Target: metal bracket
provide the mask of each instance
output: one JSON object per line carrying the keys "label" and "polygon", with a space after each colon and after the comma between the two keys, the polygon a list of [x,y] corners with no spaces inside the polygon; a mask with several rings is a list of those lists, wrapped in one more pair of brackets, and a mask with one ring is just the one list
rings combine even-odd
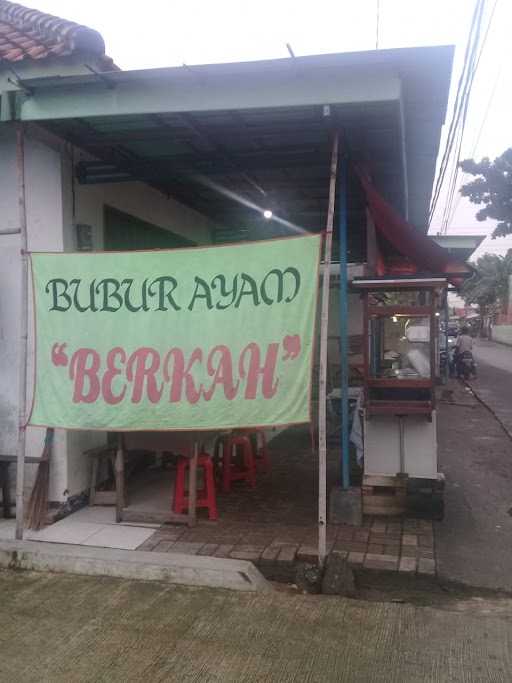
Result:
{"label": "metal bracket", "polygon": [[23,91],[26,95],[30,96],[34,93],[33,89],[26,85],[24,81],[20,77],[18,73],[11,67],[9,67],[9,71],[13,74],[14,78],[8,77],[7,80],[10,84]]}
{"label": "metal bracket", "polygon": [[112,89],[116,89],[116,84],[104,74],[88,64],[83,65],[93,74],[106,85],[107,88]]}

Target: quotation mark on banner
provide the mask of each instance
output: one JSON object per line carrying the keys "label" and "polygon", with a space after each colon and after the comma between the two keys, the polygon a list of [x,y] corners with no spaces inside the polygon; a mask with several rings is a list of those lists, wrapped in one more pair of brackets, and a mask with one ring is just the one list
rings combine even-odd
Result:
{"label": "quotation mark on banner", "polygon": [[283,356],[283,360],[294,359],[300,354],[301,348],[301,341],[299,335],[287,335],[283,340],[283,346],[285,351],[285,355]]}
{"label": "quotation mark on banner", "polygon": [[66,366],[68,363],[68,358],[64,350],[67,345],[66,343],[59,344],[55,343],[52,348],[52,361],[55,366]]}

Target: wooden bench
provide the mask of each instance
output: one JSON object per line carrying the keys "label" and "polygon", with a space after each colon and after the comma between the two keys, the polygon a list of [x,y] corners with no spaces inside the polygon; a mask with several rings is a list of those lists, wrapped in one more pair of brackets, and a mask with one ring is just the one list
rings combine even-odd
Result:
{"label": "wooden bench", "polygon": [[[92,457],[92,473],[90,491],[90,505],[116,505],[116,521],[147,523],[186,523],[192,526],[196,521],[197,469],[198,442],[194,443],[193,435],[189,432],[126,432],[118,434],[117,446],[103,446],[85,451],[84,455]],[[126,475],[129,468],[130,453],[143,451],[158,453],[169,452],[191,458],[191,466],[189,472],[189,509],[187,514],[177,514],[170,509],[165,513],[158,511],[146,511],[130,509],[127,499]],[[110,491],[101,491],[97,489],[97,479],[102,459],[113,469],[115,481],[114,489]],[[201,432],[201,443],[206,438],[215,436],[215,432]]]}
{"label": "wooden bench", "polygon": [[[116,455],[117,447],[110,445],[104,445],[86,450],[83,454],[91,459],[91,481],[89,491],[89,503],[91,506],[96,505],[117,505],[117,493],[115,481],[115,469]],[[154,454],[154,451],[146,449],[133,449],[135,450],[124,451],[124,459],[125,479],[130,478],[131,470],[135,468],[140,459],[149,457]],[[98,481],[98,476],[104,473],[106,468],[114,482],[113,487],[109,490],[97,488],[105,479]]]}
{"label": "wooden bench", "polygon": [[[12,518],[11,510],[12,504],[10,494],[10,488],[9,465],[17,462],[17,455],[0,455],[0,487],[2,490],[3,514],[3,518]],[[25,457],[25,464],[37,464],[40,462],[40,458],[32,457]]]}
{"label": "wooden bench", "polygon": [[[193,435],[189,432],[141,432],[136,431],[119,434],[115,468],[116,478],[116,488],[118,492],[116,516],[117,521],[122,521],[138,523],[185,523],[192,527],[196,522],[197,468],[197,441],[194,447]],[[148,449],[158,454],[169,452],[191,458],[191,465],[189,473],[189,509],[187,514],[175,514],[170,508],[168,512],[134,510],[129,507],[127,500],[125,481],[125,455],[129,450]],[[206,437],[208,433],[203,433],[202,438]]]}
{"label": "wooden bench", "polygon": [[86,450],[83,455],[91,458],[91,481],[89,491],[89,503],[91,506],[96,505],[116,505],[117,499],[115,485],[113,490],[98,490],[98,476],[102,463],[106,463],[107,467],[111,468],[113,475],[115,471],[116,448],[105,445]]}

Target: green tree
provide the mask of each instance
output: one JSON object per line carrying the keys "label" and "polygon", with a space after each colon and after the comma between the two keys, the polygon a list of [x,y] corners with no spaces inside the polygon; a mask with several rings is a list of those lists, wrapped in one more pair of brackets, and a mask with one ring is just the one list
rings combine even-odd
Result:
{"label": "green tree", "polygon": [[476,177],[470,182],[462,186],[460,191],[462,196],[467,197],[473,204],[481,204],[485,206],[477,212],[476,216],[479,221],[483,221],[489,218],[499,221],[493,233],[493,238],[506,235],[512,233],[512,148],[508,148],[503,154],[492,161],[487,157],[478,162],[472,159],[465,160],[460,163],[461,169],[466,173]]}
{"label": "green tree", "polygon": [[477,260],[472,277],[465,282],[461,290],[461,295],[468,304],[478,304],[482,323],[482,331],[487,328],[489,323],[494,315],[507,304],[509,295],[509,281],[512,274],[512,250],[509,250],[505,256],[501,256],[494,254],[485,254]]}

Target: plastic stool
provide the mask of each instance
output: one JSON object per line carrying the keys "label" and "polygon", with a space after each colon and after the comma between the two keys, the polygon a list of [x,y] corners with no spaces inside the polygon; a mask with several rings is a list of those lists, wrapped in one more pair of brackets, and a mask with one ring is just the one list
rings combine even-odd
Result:
{"label": "plastic stool", "polygon": [[[218,516],[216,500],[213,461],[207,453],[203,453],[198,456],[197,468],[203,470],[203,488],[197,491],[196,508],[206,507],[208,510],[208,516],[210,520],[217,520]],[[185,484],[187,477],[187,472],[190,466],[190,459],[185,457],[180,457],[177,464],[177,471],[174,490],[174,498],[173,509],[176,514],[181,514],[188,511],[189,499],[185,489]]]}
{"label": "plastic stool", "polygon": [[265,473],[270,472],[271,466],[265,433],[263,429],[255,429],[251,430],[248,430],[244,433],[250,437],[255,446],[255,453],[254,453],[256,468]]}
{"label": "plastic stool", "polygon": [[[253,489],[256,485],[256,467],[252,444],[250,438],[245,435],[228,435],[223,442],[222,490],[226,493],[231,491],[231,482],[241,480],[246,481]],[[242,448],[242,464],[240,465],[232,461],[233,457],[236,453],[237,448]]]}

